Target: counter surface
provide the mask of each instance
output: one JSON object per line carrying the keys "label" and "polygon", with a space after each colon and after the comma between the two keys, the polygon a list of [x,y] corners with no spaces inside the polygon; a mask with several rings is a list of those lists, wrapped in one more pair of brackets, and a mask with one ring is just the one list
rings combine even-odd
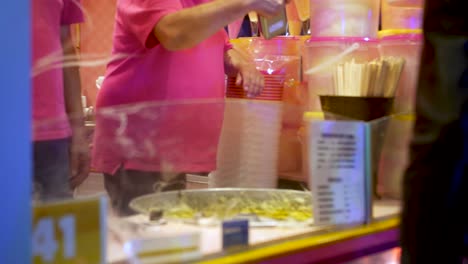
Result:
{"label": "counter surface", "polygon": [[[169,223],[165,225],[145,225],[148,218],[142,215],[138,215],[124,219],[109,218],[109,224],[108,249],[108,262],[113,263],[119,263],[126,260],[126,256],[123,250],[123,241],[130,239],[146,238],[158,236],[166,236],[196,232],[199,232],[201,236],[201,252],[207,259],[216,258],[216,255],[222,252],[222,242],[221,229],[219,226],[211,227],[202,227],[193,225],[178,223]],[[249,244],[253,247],[268,243],[271,244],[292,240],[298,237],[310,237],[306,235],[315,232],[330,230],[330,227],[326,227],[310,226],[311,227],[289,228],[250,228],[249,240]],[[375,201],[373,209],[374,218],[379,219],[394,216],[400,212],[400,201]],[[394,219],[379,225],[375,225],[376,230],[397,225],[397,220]],[[361,235],[372,231],[370,226],[370,230],[364,230],[360,233],[352,234],[353,228],[347,229],[350,237]],[[313,243],[315,246],[322,243],[326,244],[334,241],[327,239],[322,241],[315,239]],[[343,238],[347,238],[346,234]]]}

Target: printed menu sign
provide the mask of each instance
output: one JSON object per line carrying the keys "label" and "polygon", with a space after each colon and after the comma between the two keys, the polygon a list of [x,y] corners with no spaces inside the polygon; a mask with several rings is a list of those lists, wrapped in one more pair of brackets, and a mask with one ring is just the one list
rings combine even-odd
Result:
{"label": "printed menu sign", "polygon": [[329,121],[315,121],[309,123],[309,162],[311,189],[312,189],[314,209],[314,218],[316,224],[342,224],[364,222],[366,215],[366,171],[365,134],[366,132],[365,123],[361,122]]}

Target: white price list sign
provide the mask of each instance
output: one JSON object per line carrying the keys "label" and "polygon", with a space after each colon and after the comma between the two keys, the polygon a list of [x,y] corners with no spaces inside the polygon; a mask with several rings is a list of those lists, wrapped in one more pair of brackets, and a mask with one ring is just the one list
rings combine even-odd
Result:
{"label": "white price list sign", "polygon": [[364,222],[366,218],[366,145],[366,130],[365,123],[361,122],[335,121],[315,121],[309,123],[309,146],[310,154],[309,167],[311,174],[311,186],[313,197],[315,223],[319,225],[340,224],[344,224]]}

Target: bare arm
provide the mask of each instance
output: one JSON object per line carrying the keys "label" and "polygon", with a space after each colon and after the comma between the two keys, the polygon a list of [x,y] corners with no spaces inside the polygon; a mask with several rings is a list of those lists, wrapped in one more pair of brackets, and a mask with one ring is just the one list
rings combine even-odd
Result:
{"label": "bare arm", "polygon": [[[86,134],[84,124],[83,108],[81,101],[81,85],[78,67],[64,67],[63,72],[65,105],[72,131],[72,135],[70,152],[71,174],[70,185],[73,190],[84,181],[88,175],[90,164],[88,143],[86,139]],[[62,26],[61,31],[61,39],[64,56],[70,55],[75,56],[75,51],[72,42],[69,26]]]}
{"label": "bare arm", "polygon": [[253,9],[264,15],[273,15],[280,11],[285,0],[215,0],[208,3],[185,9],[169,14],[164,17],[155,25],[154,32],[155,36],[166,49],[173,50],[177,50],[191,48],[212,35],[231,22],[243,16]]}
{"label": "bare arm", "polygon": [[[80,128],[84,126],[83,120],[83,109],[81,99],[81,84],[78,67],[65,67],[63,69],[64,89],[65,103],[67,114],[69,115],[72,128]],[[61,31],[61,35],[62,45],[64,56],[76,56],[74,48],[71,39],[70,27],[66,26],[62,26]]]}
{"label": "bare arm", "polygon": [[264,78],[262,74],[257,70],[253,61],[245,54],[238,50],[234,46],[234,48],[227,51],[224,58],[225,70],[226,74],[233,77],[236,76],[236,85],[242,85],[244,90],[247,91],[248,95],[253,97],[259,95],[262,91],[264,87]]}
{"label": "bare arm", "polygon": [[224,56],[224,60],[225,72],[228,76],[236,76],[239,72],[241,68],[245,66],[245,64],[247,64],[255,69],[253,62],[249,55],[244,53],[243,51],[238,49],[237,47],[233,47],[233,48],[226,51]]}

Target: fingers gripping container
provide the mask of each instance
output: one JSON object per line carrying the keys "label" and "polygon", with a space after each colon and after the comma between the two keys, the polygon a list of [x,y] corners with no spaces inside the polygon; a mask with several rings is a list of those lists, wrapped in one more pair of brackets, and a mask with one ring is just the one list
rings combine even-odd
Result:
{"label": "fingers gripping container", "polygon": [[265,79],[265,85],[261,94],[253,98],[249,98],[247,93],[242,86],[236,84],[236,77],[228,77],[227,82],[226,97],[233,98],[255,100],[282,101],[284,84],[289,79],[298,79],[300,73],[299,38],[291,37],[278,37],[270,40],[266,40],[262,38],[243,38],[231,41],[236,49],[246,56],[255,61],[256,67],[263,75]]}

